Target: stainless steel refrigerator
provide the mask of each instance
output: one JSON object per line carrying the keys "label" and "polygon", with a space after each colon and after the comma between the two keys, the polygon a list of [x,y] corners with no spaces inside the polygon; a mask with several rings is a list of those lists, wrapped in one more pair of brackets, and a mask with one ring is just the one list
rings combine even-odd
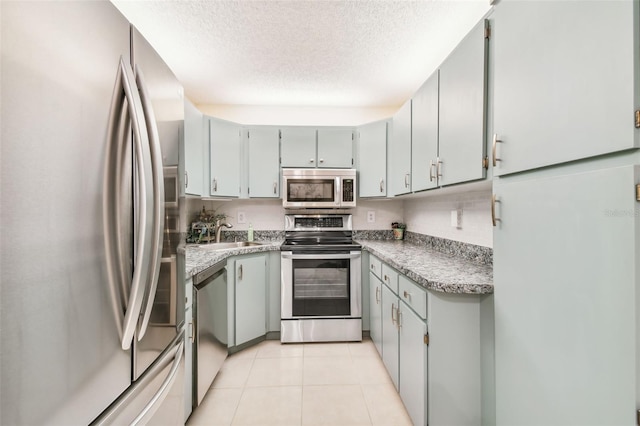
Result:
{"label": "stainless steel refrigerator", "polygon": [[184,109],[182,87],[161,58],[110,2],[103,1],[0,1],[1,61],[0,246],[0,425],[75,424],[183,423],[184,262],[179,245],[185,224],[184,207],[182,138]]}

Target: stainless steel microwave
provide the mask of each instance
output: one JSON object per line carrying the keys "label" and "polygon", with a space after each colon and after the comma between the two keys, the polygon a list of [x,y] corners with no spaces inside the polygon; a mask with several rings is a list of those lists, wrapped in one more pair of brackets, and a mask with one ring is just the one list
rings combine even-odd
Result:
{"label": "stainless steel microwave", "polygon": [[283,177],[283,208],[351,208],[356,207],[356,169],[288,169],[282,169]]}

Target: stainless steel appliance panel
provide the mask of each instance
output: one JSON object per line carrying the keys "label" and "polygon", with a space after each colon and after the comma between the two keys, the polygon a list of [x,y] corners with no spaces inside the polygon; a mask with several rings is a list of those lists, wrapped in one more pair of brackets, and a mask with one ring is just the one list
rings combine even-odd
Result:
{"label": "stainless steel appliance panel", "polygon": [[0,321],[2,325],[0,424],[88,424],[131,384],[131,351],[123,351],[112,307],[106,273],[102,209],[103,167],[109,113],[119,57],[129,58],[129,24],[109,2],[1,1],[2,113],[0,171],[0,224],[3,248],[0,253]]}
{"label": "stainless steel appliance panel", "polygon": [[[137,79],[142,79],[150,100],[157,128],[163,163],[161,169],[165,178],[163,182],[166,186],[168,180],[174,182],[171,187],[164,187],[164,214],[163,223],[169,217],[182,221],[179,211],[180,204],[185,202],[175,190],[175,181],[179,179],[179,149],[184,117],[184,106],[183,89],[176,77],[153,48],[133,26],[131,30],[132,44],[132,60]],[[160,260],[162,273],[155,295],[156,299],[151,309],[150,320],[144,336],[139,329],[135,340],[142,338],[136,345],[134,379],[140,377],[155,359],[167,346],[184,325],[184,304],[175,302],[184,300],[184,273],[180,273],[176,265],[176,257],[183,256],[176,246],[181,242],[177,239],[164,238],[159,243],[164,245],[162,251],[176,254]],[[174,276],[167,277],[167,271]]]}
{"label": "stainless steel appliance panel", "polygon": [[282,169],[283,189],[283,208],[326,208],[331,209],[356,207],[356,169]]}
{"label": "stainless steel appliance panel", "polygon": [[226,262],[222,262],[211,267],[195,277],[194,285],[196,294],[194,310],[196,339],[194,353],[195,360],[193,364],[195,366],[194,377],[195,403],[199,405],[207,392],[228,354],[228,332],[227,283]]}

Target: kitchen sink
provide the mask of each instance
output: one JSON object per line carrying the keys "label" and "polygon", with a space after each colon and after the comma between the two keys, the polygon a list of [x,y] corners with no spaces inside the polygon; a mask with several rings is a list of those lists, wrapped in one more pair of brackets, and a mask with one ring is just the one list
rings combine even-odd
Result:
{"label": "kitchen sink", "polygon": [[260,246],[264,244],[258,242],[242,241],[240,242],[224,242],[203,244],[198,246],[199,248],[216,250],[217,249],[229,249],[245,247]]}

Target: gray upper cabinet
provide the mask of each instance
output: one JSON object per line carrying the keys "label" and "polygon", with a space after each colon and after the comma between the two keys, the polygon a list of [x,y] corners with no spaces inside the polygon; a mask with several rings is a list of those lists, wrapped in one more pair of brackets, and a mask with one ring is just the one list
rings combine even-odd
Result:
{"label": "gray upper cabinet", "polygon": [[638,61],[638,27],[640,8],[638,1],[618,1],[569,2],[561,1],[529,2],[509,1],[501,2],[495,8],[492,25],[492,53],[494,68],[494,124],[496,159],[495,175],[501,175],[639,147],[640,132],[634,127],[634,111],[640,107],[640,91]]}
{"label": "gray upper cabinet", "polygon": [[393,126],[392,135],[389,145],[389,166],[388,175],[390,187],[390,195],[394,196],[411,192],[411,115],[412,103],[409,99],[393,117]]}
{"label": "gray upper cabinet", "polygon": [[286,127],[280,129],[281,135],[281,167],[308,167],[312,168],[316,167],[316,129],[311,127]]}
{"label": "gray upper cabinet", "polygon": [[317,133],[317,166],[327,168],[350,168],[354,166],[353,155],[353,150],[354,132],[353,128],[318,128]]}
{"label": "gray upper cabinet", "polygon": [[240,184],[241,128],[239,124],[213,118],[208,118],[209,122],[210,171],[210,195],[214,196],[231,197],[239,197],[240,193]]}
{"label": "gray upper cabinet", "polygon": [[[439,81],[439,136],[437,164],[435,168],[438,180],[440,186],[481,179],[486,176],[485,160],[486,152],[486,104],[488,40],[485,36],[485,26],[488,26],[488,21],[482,19],[470,32],[440,66]],[[516,61],[517,55],[509,60]]]}
{"label": "gray upper cabinet", "polygon": [[411,122],[411,168],[412,172],[411,187],[413,191],[418,191],[437,187],[437,181],[438,133],[438,71],[436,71],[421,87],[412,99]]}
{"label": "gray upper cabinet", "polygon": [[203,196],[204,182],[203,176],[204,168],[203,153],[204,145],[203,124],[204,120],[203,115],[192,103],[185,98],[184,125],[185,163],[185,192],[192,195]]}
{"label": "gray upper cabinet", "polygon": [[249,197],[254,198],[278,198],[280,185],[279,146],[279,129],[276,127],[252,127],[247,129],[248,149],[248,187]]}
{"label": "gray upper cabinet", "polygon": [[358,145],[359,195],[361,197],[386,197],[387,189],[387,121],[379,121],[364,125],[358,128]]}

